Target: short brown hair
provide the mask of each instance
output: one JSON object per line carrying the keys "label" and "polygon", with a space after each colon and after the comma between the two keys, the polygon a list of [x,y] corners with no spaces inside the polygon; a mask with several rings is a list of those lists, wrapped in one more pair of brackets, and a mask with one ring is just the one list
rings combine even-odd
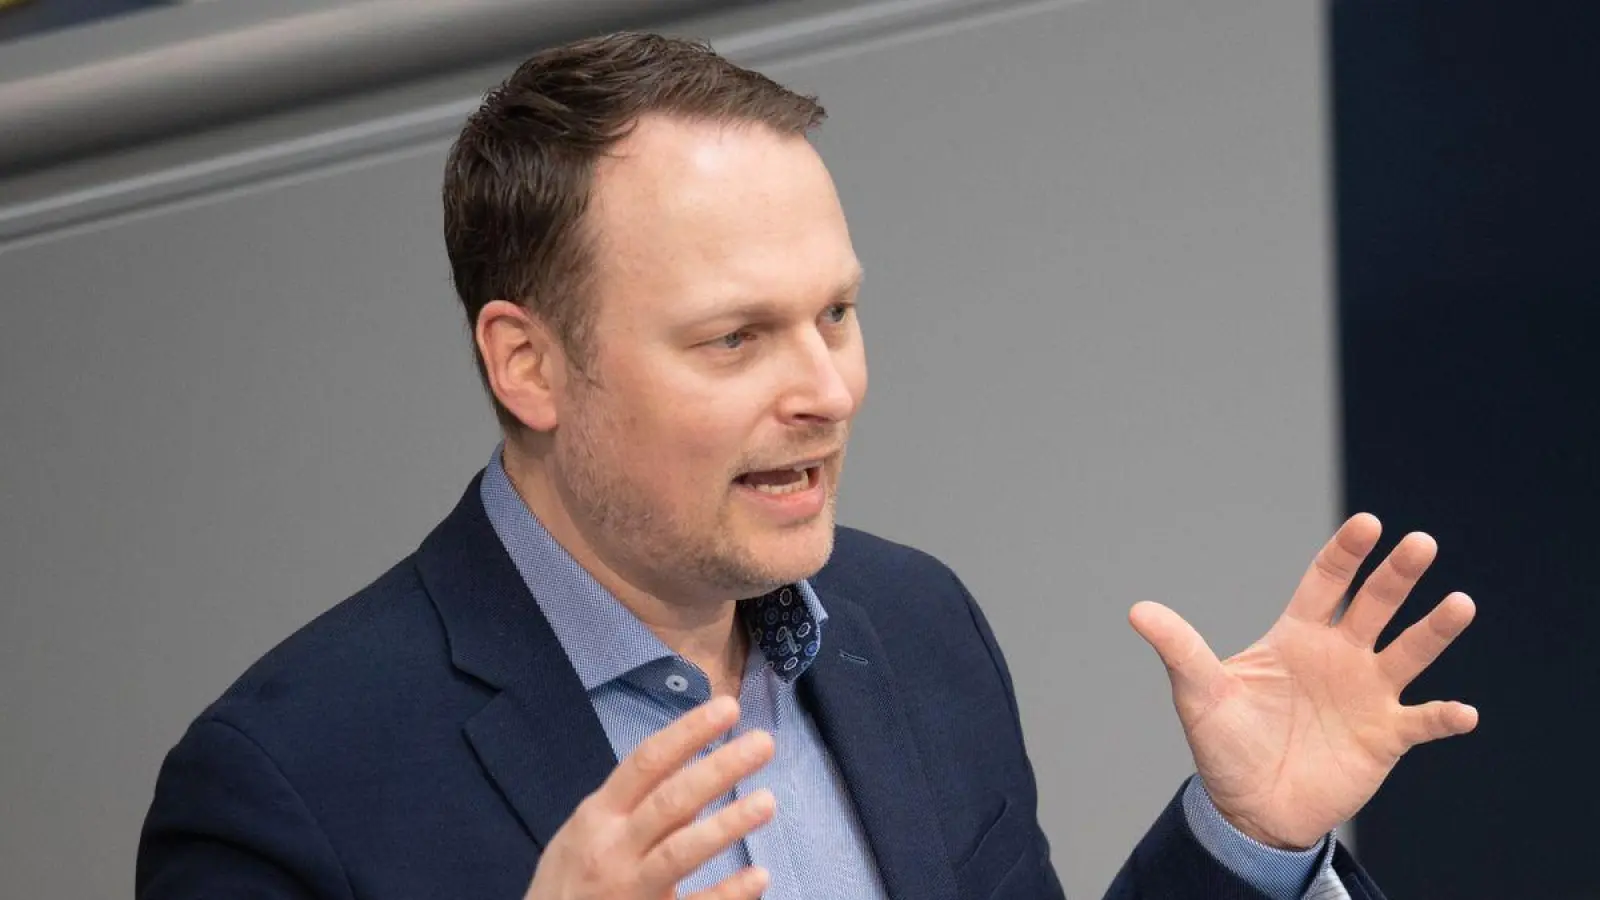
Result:
{"label": "short brown hair", "polygon": [[[813,96],[797,94],[716,54],[706,43],[646,33],[622,32],[580,40],[539,52],[520,66],[505,82],[487,94],[450,150],[443,183],[444,233],[455,288],[473,328],[484,306],[493,299],[507,299],[522,305],[551,328],[581,373],[592,359],[594,342],[589,277],[594,267],[593,244],[582,225],[596,164],[646,114],[657,113],[704,121],[760,123],[783,134],[807,134],[826,114]],[[497,418],[508,432],[523,427],[490,391]],[[473,343],[480,376],[488,390],[487,366]]]}

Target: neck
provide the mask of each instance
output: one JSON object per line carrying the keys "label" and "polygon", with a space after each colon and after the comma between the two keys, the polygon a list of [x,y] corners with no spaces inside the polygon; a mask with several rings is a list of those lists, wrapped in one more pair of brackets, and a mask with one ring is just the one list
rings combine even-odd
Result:
{"label": "neck", "polygon": [[586,536],[552,480],[547,453],[528,448],[520,441],[507,437],[501,459],[512,486],[533,515],[570,556],[676,654],[700,668],[712,682],[714,694],[732,693],[736,697],[749,643],[737,619],[737,598],[706,601],[701,597],[691,599],[684,588],[646,583],[644,578],[626,576],[619,566],[608,563]]}

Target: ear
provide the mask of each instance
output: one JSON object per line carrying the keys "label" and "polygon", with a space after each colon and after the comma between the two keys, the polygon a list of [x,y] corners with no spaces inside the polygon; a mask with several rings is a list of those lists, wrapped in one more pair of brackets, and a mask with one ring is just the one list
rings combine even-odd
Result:
{"label": "ear", "polygon": [[518,419],[534,431],[547,432],[556,428],[559,395],[565,388],[566,358],[560,342],[546,325],[521,306],[506,300],[494,300],[485,305],[477,319],[473,336],[483,359],[490,387],[496,398]]}

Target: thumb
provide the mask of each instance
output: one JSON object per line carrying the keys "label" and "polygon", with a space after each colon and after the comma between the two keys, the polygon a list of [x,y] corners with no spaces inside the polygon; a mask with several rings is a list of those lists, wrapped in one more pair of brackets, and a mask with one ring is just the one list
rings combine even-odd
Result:
{"label": "thumb", "polygon": [[1134,629],[1158,654],[1168,671],[1175,691],[1205,690],[1224,673],[1222,664],[1198,632],[1174,611],[1159,603],[1145,601],[1134,605],[1129,614],[1129,621]]}

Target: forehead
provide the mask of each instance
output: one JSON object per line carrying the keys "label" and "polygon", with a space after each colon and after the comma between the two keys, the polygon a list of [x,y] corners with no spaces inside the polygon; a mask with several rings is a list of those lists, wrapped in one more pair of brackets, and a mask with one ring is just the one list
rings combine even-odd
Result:
{"label": "forehead", "polygon": [[834,288],[858,267],[834,185],[818,154],[804,137],[779,134],[759,124],[726,124],[648,117],[596,169],[589,215],[597,250],[597,286],[606,303],[625,303],[632,314],[689,312],[691,306],[726,299],[804,297],[814,291]]}

